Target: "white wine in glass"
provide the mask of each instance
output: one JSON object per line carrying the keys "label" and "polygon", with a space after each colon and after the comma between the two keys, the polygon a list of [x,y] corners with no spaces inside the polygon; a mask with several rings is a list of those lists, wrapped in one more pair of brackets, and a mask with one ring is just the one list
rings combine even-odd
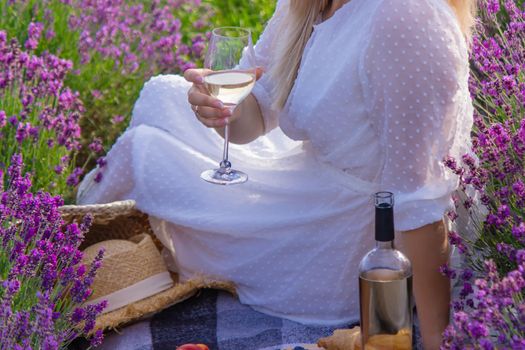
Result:
{"label": "white wine in glass", "polygon": [[210,93],[221,101],[227,106],[235,106],[245,99],[251,91],[255,82],[255,77],[251,72],[237,71],[233,70],[231,71],[215,72],[208,75],[204,78],[205,85]]}
{"label": "white wine in glass", "polygon": [[[241,103],[250,93],[256,81],[256,72],[255,57],[250,30],[237,27],[222,27],[213,29],[205,59],[205,67],[211,71],[204,78],[204,83],[209,93],[221,101],[226,108],[230,108],[233,113],[237,105]],[[224,127],[224,140],[223,159],[220,163],[218,168],[204,171],[201,175],[202,179],[214,184],[227,185],[245,183],[248,178],[246,173],[233,169],[228,157],[229,135],[229,124]]]}

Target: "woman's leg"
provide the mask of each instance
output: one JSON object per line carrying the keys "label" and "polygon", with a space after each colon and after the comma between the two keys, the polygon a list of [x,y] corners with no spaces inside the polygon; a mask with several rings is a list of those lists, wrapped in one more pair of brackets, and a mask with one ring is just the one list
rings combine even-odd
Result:
{"label": "woman's leg", "polygon": [[412,262],[414,287],[414,291],[424,350],[430,350],[439,349],[443,332],[447,325],[449,320],[450,288],[450,280],[439,272],[439,267],[448,261],[449,253],[449,248],[447,230],[442,220],[413,230],[403,232],[399,238],[399,247]]}

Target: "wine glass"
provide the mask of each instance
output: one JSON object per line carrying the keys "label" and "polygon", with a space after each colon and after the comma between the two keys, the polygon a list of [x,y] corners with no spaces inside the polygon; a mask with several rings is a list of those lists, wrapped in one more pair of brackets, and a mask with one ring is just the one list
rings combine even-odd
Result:
{"label": "wine glass", "polygon": [[[222,27],[212,30],[204,65],[210,71],[204,77],[204,83],[209,93],[218,99],[228,108],[233,112],[237,106],[249,95],[256,81],[256,72],[255,57],[250,30],[238,27]],[[223,158],[217,169],[207,170],[201,174],[201,178],[210,183],[224,185],[240,184],[246,182],[248,178],[247,174],[233,169],[228,157],[229,145],[229,125],[224,126],[224,141]]]}

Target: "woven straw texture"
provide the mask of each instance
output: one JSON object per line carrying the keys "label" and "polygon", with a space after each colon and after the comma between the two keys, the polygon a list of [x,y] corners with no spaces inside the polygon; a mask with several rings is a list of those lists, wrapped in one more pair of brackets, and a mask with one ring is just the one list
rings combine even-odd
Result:
{"label": "woven straw texture", "polygon": [[119,290],[126,286],[132,285],[157,274],[167,271],[166,266],[158,250],[149,235],[143,234],[133,237],[129,240],[112,240],[100,242],[87,248],[84,252],[84,257],[85,263],[91,262],[101,248],[105,247],[105,254],[102,267],[97,271],[96,280],[96,286],[93,286],[93,295],[89,298],[93,300]]}
{"label": "woven straw texture", "polygon": [[145,233],[149,234],[153,237],[157,244],[161,244],[155,238],[152,230],[149,224],[148,216],[136,209],[134,200],[127,200],[104,204],[84,205],[79,206],[75,205],[62,206],[60,209],[63,219],[67,222],[82,222],[82,219],[88,214],[93,215],[93,223],[89,232],[80,248],[82,249],[104,240],[115,239],[128,239],[139,234]]}
{"label": "woven straw texture", "polygon": [[[155,246],[150,244],[146,249],[157,249],[157,257],[162,245],[154,235],[149,223],[148,216],[136,209],[134,201],[129,200],[112,203],[80,206],[72,205],[64,206],[60,208],[63,217],[66,223],[75,222],[81,222],[84,216],[90,214],[93,218],[93,223],[80,249],[97,244],[88,250],[87,261],[92,261],[94,256],[98,251],[97,247],[104,246],[106,240],[128,240],[133,237],[140,241],[129,242],[133,245],[145,241],[133,236],[144,234],[149,234],[155,242]],[[172,278],[175,282],[173,287],[147,298],[100,316],[97,320],[95,329],[113,329],[140,320],[188,298],[203,288],[211,288],[225,290],[235,295],[235,286],[232,282],[219,281],[202,276],[198,276],[188,281],[180,282],[177,274],[172,273]],[[166,270],[160,266],[154,258],[147,262],[139,254],[132,259],[137,259],[137,266],[124,266],[138,276],[146,277]],[[93,299],[106,295],[126,286],[119,285],[118,277],[108,269],[107,273],[103,271],[98,277],[107,282],[107,289],[94,291]],[[107,266],[119,263],[118,253],[103,259],[103,264]],[[138,282],[141,278],[136,278],[128,285]],[[127,255],[127,261],[131,261]]]}

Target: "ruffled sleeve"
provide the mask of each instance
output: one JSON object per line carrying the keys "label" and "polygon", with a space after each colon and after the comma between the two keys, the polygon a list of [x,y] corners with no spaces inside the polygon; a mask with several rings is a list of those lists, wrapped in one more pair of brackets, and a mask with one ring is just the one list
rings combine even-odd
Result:
{"label": "ruffled sleeve", "polygon": [[372,21],[368,39],[359,64],[360,76],[367,110],[374,123],[384,154],[379,182],[382,189],[394,192],[396,200],[396,228],[400,230],[414,229],[439,220],[451,202],[451,194],[457,187],[459,180],[444,167],[443,160],[447,155],[458,156],[467,149],[472,117],[471,101],[468,92],[468,62],[464,40],[451,8],[444,1],[422,0],[384,0],[377,9]]}
{"label": "ruffled sleeve", "polygon": [[[278,33],[282,20],[287,16],[289,0],[278,0],[275,12],[260,37],[255,46],[255,57],[257,66],[262,67],[264,71],[263,75],[256,83],[252,91],[260,107],[263,118],[266,133],[279,126],[279,111],[272,108],[273,101],[271,97],[271,93],[274,85],[269,73],[270,66],[272,59],[272,55],[275,51],[275,47],[278,37]],[[240,65],[242,67],[242,59]]]}

